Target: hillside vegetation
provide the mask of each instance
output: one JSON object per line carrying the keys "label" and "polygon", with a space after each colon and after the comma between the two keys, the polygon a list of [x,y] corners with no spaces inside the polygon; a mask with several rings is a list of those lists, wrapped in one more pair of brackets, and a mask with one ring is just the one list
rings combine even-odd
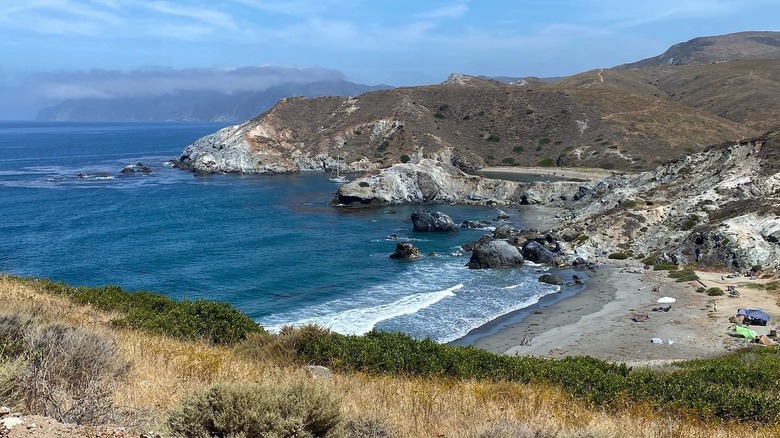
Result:
{"label": "hillside vegetation", "polygon": [[[30,354],[29,333],[50,330],[55,326],[99,340],[81,346],[79,351],[95,351],[89,345],[106,345],[101,356],[119,365],[104,372],[93,369],[105,389],[81,398],[83,406],[103,407],[99,416],[83,417],[85,422],[111,422],[161,430],[172,429],[185,436],[197,436],[196,424],[186,418],[204,418],[207,408],[222,415],[218,423],[203,423],[204,430],[272,430],[267,428],[303,427],[310,435],[281,434],[285,436],[431,436],[468,437],[529,436],[551,437],[656,436],[727,437],[749,426],[755,436],[773,436],[778,433],[780,401],[775,373],[780,361],[779,349],[746,350],[717,359],[694,361],[656,370],[634,370],[588,358],[553,360],[499,356],[470,348],[445,346],[428,341],[416,341],[404,335],[373,332],[364,337],[340,336],[318,328],[286,329],[279,335],[268,334],[258,327],[220,346],[207,339],[190,341],[178,325],[190,326],[189,318],[174,319],[161,335],[156,328],[129,329],[111,322],[127,318],[128,312],[115,307],[112,311],[76,303],[73,294],[61,292],[70,288],[60,284],[5,276],[0,278],[1,313],[7,318],[22,314],[29,323],[16,332],[0,327],[2,375],[13,378],[4,380],[2,398],[33,413],[59,415],[79,393],[73,384],[51,403],[40,405],[37,394],[19,386],[37,356]],[[325,380],[312,378],[300,365],[312,363],[328,365],[338,372]],[[234,400],[230,406],[200,402],[210,392]],[[273,414],[273,418],[246,416],[260,405]],[[211,320],[210,310],[191,318]],[[82,365],[76,363],[69,374],[76,375]],[[247,394],[245,385],[260,385]]]}
{"label": "hillside vegetation", "polygon": [[[579,166],[632,171],[649,170],[658,165],[702,150],[709,145],[755,136],[779,126],[780,107],[780,32],[748,32],[696,39],[675,46],[662,56],[609,69],[592,70],[549,83],[535,78],[490,78],[453,74],[441,84],[371,92],[352,98],[283,99],[268,111],[242,125],[207,136],[185,149],[176,164],[200,172],[279,173],[307,170],[329,170],[338,165],[354,172],[382,168],[419,157],[441,159],[468,171],[488,166]],[[339,155],[345,163],[332,159]]]}

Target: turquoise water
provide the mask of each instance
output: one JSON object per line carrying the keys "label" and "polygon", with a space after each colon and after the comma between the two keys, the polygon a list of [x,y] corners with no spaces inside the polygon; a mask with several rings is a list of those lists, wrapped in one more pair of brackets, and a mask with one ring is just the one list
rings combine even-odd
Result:
{"label": "turquoise water", "polygon": [[[362,333],[374,327],[385,330],[400,330],[421,338],[427,336],[442,342],[455,339],[499,315],[527,306],[558,288],[535,281],[543,267],[529,265],[519,269],[474,271],[463,268],[469,257],[458,252],[459,245],[479,238],[485,231],[465,230],[451,234],[412,233],[409,218],[415,207],[406,206],[357,211],[338,209],[329,205],[336,188],[322,173],[281,176],[194,175],[164,165],[192,141],[217,129],[220,125],[138,124],[0,123],[0,272],[45,277],[81,285],[116,284],[131,290],[151,290],[177,298],[204,298],[230,302],[272,330],[286,323],[319,323],[344,333]],[[387,236],[394,233],[432,255],[411,263],[387,258],[397,243]],[[451,215],[455,221],[494,219],[500,212],[494,208],[433,206]],[[152,167],[152,174],[119,175],[123,166],[140,161]],[[523,225],[517,211],[508,211],[516,225]]]}

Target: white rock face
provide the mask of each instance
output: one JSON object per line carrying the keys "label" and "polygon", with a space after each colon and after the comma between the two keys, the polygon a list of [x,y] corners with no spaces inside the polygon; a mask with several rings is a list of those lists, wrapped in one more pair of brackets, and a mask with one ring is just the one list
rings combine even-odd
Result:
{"label": "white rock face", "polygon": [[547,183],[533,184],[519,193],[520,198],[530,203],[570,207],[567,225],[576,227],[590,237],[577,248],[577,254],[602,255],[630,249],[636,254],[661,254],[680,263],[697,263],[743,270],[755,265],[773,266],[780,262],[780,217],[773,208],[780,203],[780,174],[763,175],[760,153],[764,140],[753,140],[717,148],[682,158],[651,171],[629,176],[617,175],[600,181],[574,186],[570,183]]}
{"label": "white rock face", "polygon": [[336,203],[351,205],[379,205],[435,202],[477,204],[495,203],[502,206],[517,200],[515,195],[520,183],[485,178],[466,174],[452,165],[431,159],[422,159],[417,163],[397,164],[375,175],[360,178],[339,188]]}

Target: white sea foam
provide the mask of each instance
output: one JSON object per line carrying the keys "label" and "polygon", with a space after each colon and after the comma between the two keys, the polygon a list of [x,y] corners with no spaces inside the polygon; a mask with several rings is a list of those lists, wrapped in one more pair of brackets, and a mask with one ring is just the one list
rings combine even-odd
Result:
{"label": "white sea foam", "polygon": [[509,286],[503,287],[500,289],[507,290],[515,289],[524,285],[526,283],[521,283],[519,284],[511,285]]}
{"label": "white sea foam", "polygon": [[481,318],[476,318],[472,319],[466,324],[462,324],[458,326],[453,326],[453,331],[443,336],[437,337],[437,342],[446,343],[461,338],[466,335],[472,330],[509,313],[528,307],[537,303],[543,297],[549,294],[558,292],[561,288],[557,285],[554,290],[547,290],[531,296],[524,300],[517,302],[513,305],[505,308],[499,312],[491,315],[486,315]]}
{"label": "white sea foam", "polygon": [[[400,316],[415,313],[436,303],[448,297],[454,296],[455,292],[463,288],[463,284],[459,284],[440,291],[416,293],[402,298],[394,302],[367,307],[356,308],[343,311],[330,313],[320,316],[300,320],[290,323],[294,325],[300,325],[315,324],[325,326],[338,333],[362,335],[370,331],[380,322]],[[272,331],[278,331],[281,325],[267,327]]]}

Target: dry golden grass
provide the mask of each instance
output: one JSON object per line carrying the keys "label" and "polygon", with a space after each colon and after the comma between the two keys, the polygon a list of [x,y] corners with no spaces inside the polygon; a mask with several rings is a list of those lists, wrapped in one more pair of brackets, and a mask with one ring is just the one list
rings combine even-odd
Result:
{"label": "dry golden grass", "polygon": [[[521,425],[532,431],[543,431],[548,436],[571,437],[729,437],[744,434],[745,425],[702,421],[695,418],[672,418],[653,412],[645,405],[632,406],[618,414],[595,411],[557,389],[545,386],[440,379],[404,378],[359,374],[336,375],[328,383],[342,398],[342,409],[346,418],[378,418],[390,426],[400,437],[471,437],[499,422]],[[138,332],[110,329],[109,315],[41,293],[31,287],[0,276],[0,312],[29,312],[48,321],[76,324],[110,332],[120,346],[122,353],[132,366],[127,382],[118,389],[115,395],[116,404],[145,417],[140,424],[162,430],[168,411],[176,405],[184,394],[217,381],[248,381],[286,386],[312,377],[299,367],[279,367],[269,362],[247,359],[232,348],[212,346],[197,342],[182,342]],[[751,428],[751,437],[780,437],[780,427]]]}

